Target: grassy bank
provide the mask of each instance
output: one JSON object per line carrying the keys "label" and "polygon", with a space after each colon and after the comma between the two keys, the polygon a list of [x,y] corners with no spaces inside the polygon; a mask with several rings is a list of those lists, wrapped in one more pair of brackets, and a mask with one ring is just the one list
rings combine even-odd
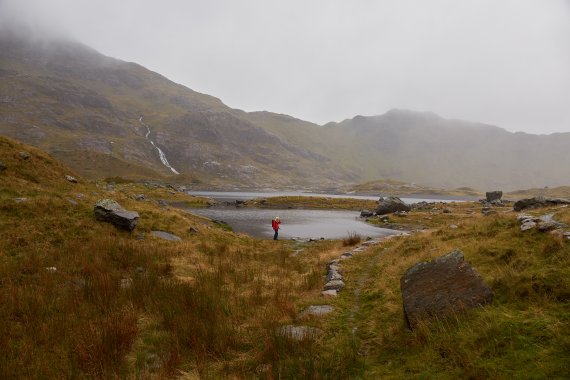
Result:
{"label": "grassy bank", "polygon": [[371,210],[376,209],[377,201],[371,200],[365,200],[349,198],[342,198],[298,196],[279,196],[262,199],[256,199],[246,202],[246,207],[272,208],[277,209],[285,209],[289,208],[298,209],[328,209],[351,210],[359,211],[365,209]]}

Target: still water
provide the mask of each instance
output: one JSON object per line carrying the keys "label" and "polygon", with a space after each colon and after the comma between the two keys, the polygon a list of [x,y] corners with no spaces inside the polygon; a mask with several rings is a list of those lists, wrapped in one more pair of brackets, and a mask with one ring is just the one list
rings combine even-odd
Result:
{"label": "still water", "polygon": [[[375,227],[365,223],[359,219],[359,212],[355,211],[289,209],[283,210],[267,209],[239,208],[228,206],[202,209],[187,209],[189,212],[217,220],[221,220],[229,224],[234,231],[246,233],[252,236],[263,238],[270,238],[274,235],[271,226],[271,221],[275,216],[279,216],[281,220],[280,238],[285,239],[295,238],[332,239],[344,238],[350,233],[357,233],[364,237],[378,237],[401,233],[393,230]],[[298,192],[223,192],[193,191],[188,194],[199,196],[209,197],[219,201],[226,201],[245,200],[278,196],[314,196],[338,198],[348,198],[377,200],[378,196],[335,195]],[[401,198],[408,203],[415,203],[423,200],[428,201],[438,201],[434,199]]]}
{"label": "still water", "polygon": [[229,224],[234,231],[246,233],[252,236],[263,238],[270,238],[274,235],[271,226],[271,221],[275,216],[279,216],[281,221],[281,228],[278,236],[283,239],[298,238],[310,238],[317,239],[321,238],[332,239],[337,239],[345,237],[350,233],[357,233],[364,237],[377,237],[401,233],[396,231],[374,227],[359,220],[359,211],[311,210],[291,209],[283,210],[225,207],[221,208],[186,209],[191,213],[204,216],[211,219],[221,220]]}

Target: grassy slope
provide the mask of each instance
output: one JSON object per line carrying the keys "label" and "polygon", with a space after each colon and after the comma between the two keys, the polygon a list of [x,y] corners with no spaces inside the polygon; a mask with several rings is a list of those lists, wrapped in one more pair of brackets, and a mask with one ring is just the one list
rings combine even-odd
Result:
{"label": "grassy slope", "polygon": [[376,180],[357,185],[349,189],[358,193],[370,193],[386,195],[428,195],[443,196],[466,197],[479,197],[483,195],[482,193],[470,188],[444,189],[439,189],[417,185],[395,180]]}
{"label": "grassy slope", "polygon": [[[177,193],[130,184],[117,184],[113,192],[84,181],[74,185],[62,178],[71,172],[40,151],[0,137],[0,160],[9,167],[0,174],[0,322],[6,328],[0,329],[0,378],[74,377],[170,377],[174,376],[216,378],[412,378],[557,378],[568,378],[567,359],[570,348],[570,289],[570,245],[560,237],[533,231],[520,233],[514,213],[503,207],[498,215],[483,218],[476,203],[453,203],[451,215],[437,210],[414,211],[398,222],[432,227],[432,231],[393,240],[345,262],[344,271],[347,287],[332,304],[337,308],[331,317],[306,322],[325,330],[323,338],[296,345],[275,335],[275,327],[291,323],[304,305],[324,303],[319,295],[325,261],[342,253],[341,241],[305,244],[256,240],[219,229],[204,219],[170,208],[160,208],[152,198],[201,202]],[[404,325],[398,279],[414,263],[441,255],[458,247],[493,288],[496,301],[490,306],[449,321],[429,324],[412,333]],[[92,207],[97,198],[111,197],[141,215],[140,223],[132,234],[93,220]],[[183,242],[167,242],[149,236],[149,230],[166,230],[183,237]],[[552,209],[559,220],[570,223],[569,208]],[[20,150],[31,151],[32,157],[25,162],[17,157]],[[150,201],[136,202],[131,197],[144,192]],[[133,283],[126,289],[120,288],[121,280]],[[146,232],[144,241],[133,238],[140,232]],[[305,249],[299,255],[290,256],[295,249]],[[17,197],[25,197],[28,201],[15,203]],[[536,210],[536,216],[548,210]]]}
{"label": "grassy slope", "polygon": [[[520,232],[514,212],[504,208],[495,216],[485,217],[479,214],[479,205],[472,203],[452,204],[453,213],[412,211],[406,219],[409,224],[428,224],[432,231],[417,234],[411,237],[392,240],[371,251],[348,262],[346,268],[347,288],[336,303],[342,311],[329,321],[329,329],[336,331],[337,339],[348,341],[360,352],[367,354],[359,360],[364,378],[567,378],[570,374],[566,361],[570,352],[570,336],[567,332],[570,326],[570,243],[562,237],[536,231]],[[415,332],[408,331],[403,319],[399,281],[405,270],[417,262],[433,259],[457,248],[463,250],[466,260],[472,264],[494,290],[495,299],[492,305],[449,320],[427,323]],[[565,222],[570,221],[570,211],[567,207],[548,210],[537,210],[532,213],[538,215],[548,212],[556,212],[556,218]],[[360,291],[358,298],[360,305],[355,317],[351,313],[354,304],[356,288]],[[370,275],[365,281],[360,280],[365,267]],[[358,328],[356,336],[350,340],[354,326]],[[451,222],[459,225],[455,230],[449,227]]]}
{"label": "grassy slope", "polygon": [[[288,242],[259,241],[219,229],[206,220],[172,208],[160,209],[155,201],[137,202],[132,199],[133,194],[146,193],[149,199],[168,195],[131,184],[119,185],[111,192],[81,179],[79,184],[68,183],[63,177],[71,172],[43,152],[0,137],[0,160],[9,167],[0,174],[0,283],[0,320],[4,328],[0,330],[0,346],[3,356],[0,366],[0,378],[75,377],[156,377],[173,376],[180,370],[205,377],[250,376],[261,363],[264,371],[277,374],[282,356],[290,355],[287,344],[274,335],[275,327],[283,323],[291,323],[298,302],[306,297],[317,294],[321,285],[321,272],[325,262],[335,251],[335,243],[325,242],[305,247],[307,254],[294,258],[289,257],[295,244]],[[132,234],[94,220],[92,209],[94,202],[102,197],[112,197],[129,209],[138,211],[141,216],[139,225]],[[183,238],[182,242],[168,242],[151,237],[149,231],[158,229],[172,232]],[[32,157],[25,161],[18,158],[17,151],[31,151]],[[125,290],[120,285],[122,280],[133,284]],[[139,232],[147,234],[144,240],[134,239]],[[26,202],[16,203],[15,198],[26,197]],[[197,233],[189,232],[190,227],[198,229]]]}

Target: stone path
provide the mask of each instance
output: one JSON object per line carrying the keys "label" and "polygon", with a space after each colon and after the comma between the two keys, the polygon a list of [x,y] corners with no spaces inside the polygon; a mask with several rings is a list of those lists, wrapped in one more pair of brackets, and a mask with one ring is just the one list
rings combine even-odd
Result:
{"label": "stone path", "polygon": [[[336,297],[345,286],[342,273],[342,262],[368,250],[369,248],[389,239],[395,236],[401,236],[408,235],[408,233],[401,233],[401,234],[382,237],[365,241],[351,250],[343,253],[336,259],[329,261],[326,266],[326,282],[321,293],[325,297]],[[353,325],[360,306],[360,293],[361,289],[368,280],[371,267],[372,267],[375,256],[370,258],[364,263],[363,270],[357,280],[357,285],[354,290],[354,299],[350,314],[349,320]],[[310,326],[298,325],[287,325],[278,329],[277,334],[298,341],[318,335],[323,332]],[[312,317],[320,317],[331,313],[334,309],[331,305],[312,305],[299,314],[297,320],[303,320]],[[353,337],[356,334],[357,328],[355,325],[352,330]],[[366,351],[363,347],[360,351],[364,355]]]}

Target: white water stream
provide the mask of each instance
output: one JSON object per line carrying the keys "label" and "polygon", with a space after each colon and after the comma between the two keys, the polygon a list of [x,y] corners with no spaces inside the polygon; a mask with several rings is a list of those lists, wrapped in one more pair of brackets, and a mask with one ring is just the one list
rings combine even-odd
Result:
{"label": "white water stream", "polygon": [[152,140],[149,139],[149,134],[150,136],[151,131],[149,126],[143,122],[143,117],[142,115],[139,119],[140,123],[147,128],[147,132],[145,135],[145,137],[152,145],[158,152],[160,160],[164,166],[165,166],[170,169],[173,173],[178,174],[180,174],[177,170],[172,167],[168,161],[164,152],[157,146],[155,144]]}

